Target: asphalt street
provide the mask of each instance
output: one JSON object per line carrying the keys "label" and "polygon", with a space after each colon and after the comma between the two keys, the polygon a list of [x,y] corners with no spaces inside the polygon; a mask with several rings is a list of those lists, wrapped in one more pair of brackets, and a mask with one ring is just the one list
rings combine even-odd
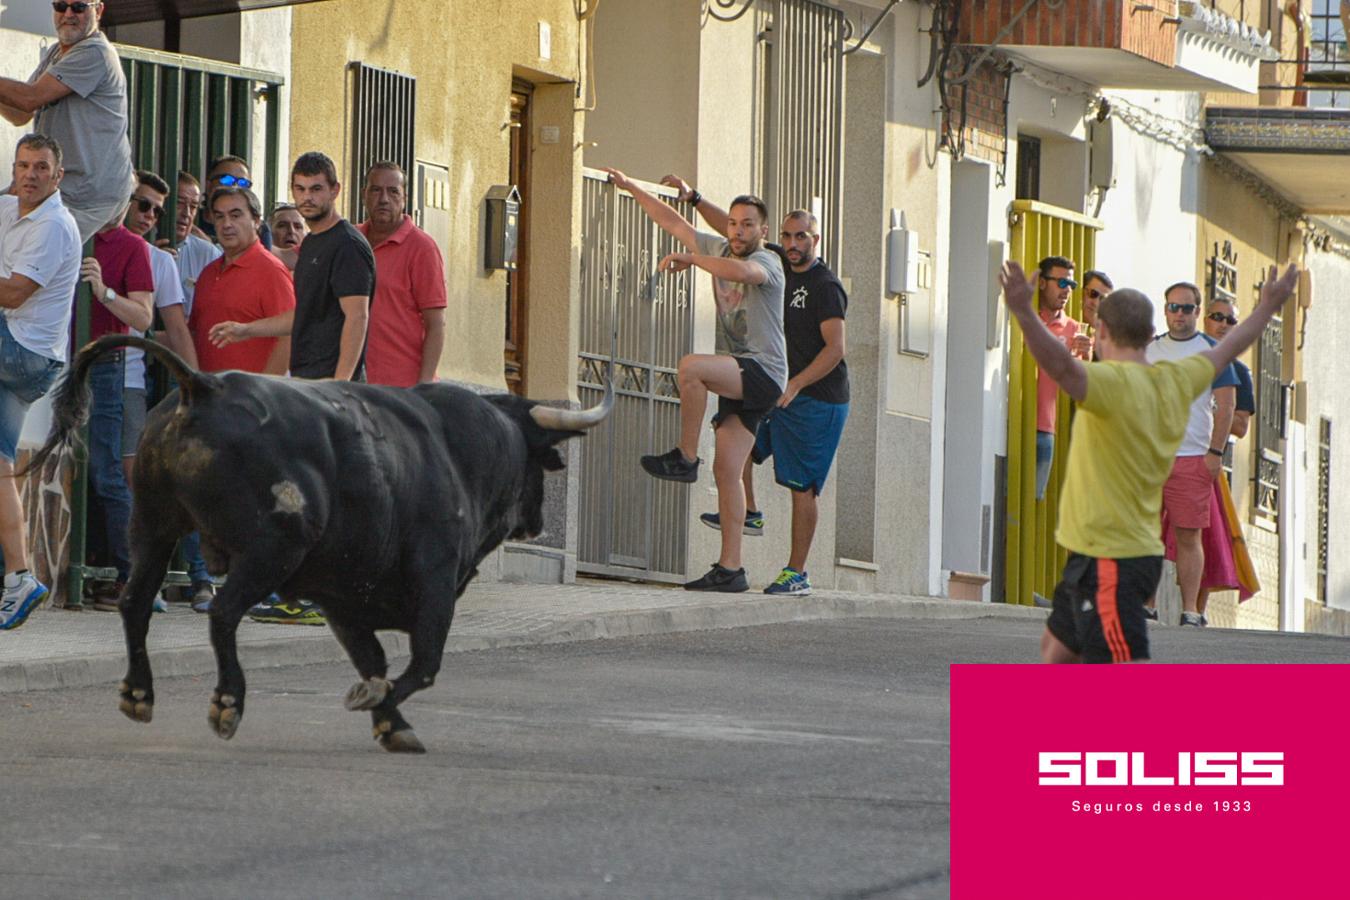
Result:
{"label": "asphalt street", "polygon": [[[1,695],[0,897],[212,897],[793,898],[944,898],[948,892],[948,663],[1032,661],[1040,628],[1038,621],[852,619],[449,654],[437,684],[402,707],[430,752],[424,756],[387,755],[370,739],[368,716],[343,710],[342,697],[355,678],[349,666],[331,664],[251,671],[246,715],[237,737],[225,743],[207,731],[206,710],[211,678],[160,679],[154,723],[137,725],[118,714],[114,686]],[[1344,662],[1344,639],[1154,628],[1156,656],[1175,661]]]}

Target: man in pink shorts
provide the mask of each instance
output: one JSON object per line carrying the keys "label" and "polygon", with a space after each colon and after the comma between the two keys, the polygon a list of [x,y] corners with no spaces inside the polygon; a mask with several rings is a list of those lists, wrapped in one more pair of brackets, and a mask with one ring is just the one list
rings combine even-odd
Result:
{"label": "man in pink shorts", "polygon": [[[1210,525],[1210,503],[1214,479],[1218,477],[1234,410],[1237,375],[1231,364],[1220,371],[1210,388],[1192,403],[1186,432],[1163,490],[1163,510],[1175,537],[1177,577],[1184,605],[1179,625],[1203,627],[1204,621],[1197,607],[1204,559],[1201,531]],[[1150,363],[1180,359],[1209,350],[1218,343],[1197,328],[1201,312],[1201,292],[1193,283],[1180,282],[1166,289],[1164,307],[1168,330],[1148,346],[1147,357]],[[1156,620],[1156,597],[1149,598],[1145,615]]]}

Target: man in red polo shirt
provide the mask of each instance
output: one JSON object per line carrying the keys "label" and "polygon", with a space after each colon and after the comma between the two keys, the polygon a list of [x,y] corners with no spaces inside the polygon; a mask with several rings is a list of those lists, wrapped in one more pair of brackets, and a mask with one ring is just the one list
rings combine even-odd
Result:
{"label": "man in red polo shirt", "polygon": [[405,176],[400,166],[391,162],[377,162],[367,171],[363,196],[368,219],[357,227],[374,250],[377,279],[376,291],[371,305],[366,357],[368,382],[405,387],[434,380],[445,337],[444,311],[447,304],[445,275],[441,253],[434,239],[415,225],[405,210]]}
{"label": "man in red polo shirt", "polygon": [[[290,354],[290,337],[255,337],[248,333],[249,323],[284,313],[296,306],[292,278],[284,263],[266,249],[260,241],[261,205],[251,190],[227,186],[214,191],[209,201],[217,237],[225,254],[202,270],[197,281],[190,328],[202,372],[233,370],[278,375],[286,372]],[[221,346],[208,339],[212,327],[221,322],[237,323],[239,341]]]}
{"label": "man in red polo shirt", "polygon": [[[100,357],[91,367],[89,380],[92,396],[89,430],[88,474],[92,492],[102,510],[106,552],[117,571],[116,583],[91,585],[95,609],[114,611],[130,570],[128,535],[131,499],[121,460],[123,420],[124,358],[122,351]],[[94,238],[94,256],[82,260],[81,276],[92,290],[91,341],[109,333],[126,333],[129,326],[141,331],[149,329],[152,319],[154,281],[147,242],[124,227],[120,212],[115,220],[101,228]]]}

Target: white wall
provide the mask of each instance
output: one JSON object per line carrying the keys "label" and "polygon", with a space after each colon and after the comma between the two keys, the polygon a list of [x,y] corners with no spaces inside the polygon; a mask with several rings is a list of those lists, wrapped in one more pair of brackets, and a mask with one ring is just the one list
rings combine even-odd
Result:
{"label": "white wall", "polygon": [[1304,334],[1304,376],[1307,382],[1306,471],[1303,481],[1303,545],[1305,558],[1303,597],[1317,597],[1318,455],[1320,420],[1324,417],[1331,421],[1331,451],[1329,553],[1327,602],[1330,607],[1350,610],[1350,391],[1350,354],[1346,354],[1344,337],[1350,329],[1350,311],[1344,304],[1345,285],[1350,284],[1350,259],[1335,253],[1311,251],[1306,259],[1313,278],[1313,300]]}

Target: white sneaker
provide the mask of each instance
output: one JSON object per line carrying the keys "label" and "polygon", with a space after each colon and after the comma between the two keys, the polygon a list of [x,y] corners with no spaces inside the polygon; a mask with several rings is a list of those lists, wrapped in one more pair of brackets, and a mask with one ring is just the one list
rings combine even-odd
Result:
{"label": "white sneaker", "polygon": [[0,630],[10,630],[20,627],[26,620],[29,614],[48,593],[48,588],[40,583],[30,572],[17,577],[15,586],[5,586],[0,597]]}

